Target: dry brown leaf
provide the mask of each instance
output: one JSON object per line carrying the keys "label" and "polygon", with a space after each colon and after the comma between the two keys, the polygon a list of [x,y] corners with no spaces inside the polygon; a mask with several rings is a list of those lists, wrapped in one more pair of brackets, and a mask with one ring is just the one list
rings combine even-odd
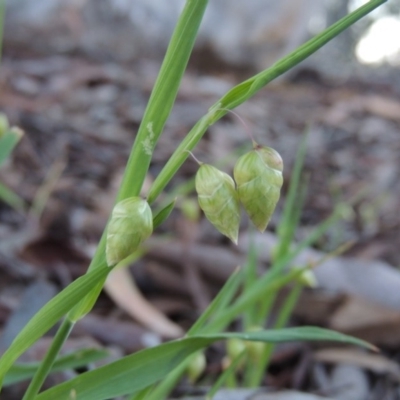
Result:
{"label": "dry brown leaf", "polygon": [[136,320],[148,328],[161,335],[168,338],[176,338],[182,336],[184,332],[179,326],[171,321],[163,314],[149,303],[140,292],[130,274],[128,270],[124,268],[119,268],[110,273],[106,282],[104,288],[108,295],[113,299],[116,304]]}
{"label": "dry brown leaf", "polygon": [[361,103],[366,111],[379,116],[386,119],[391,119],[396,121],[400,121],[400,102],[396,100],[382,96],[375,95],[373,96],[368,96],[362,99]]}
{"label": "dry brown leaf", "polygon": [[395,362],[390,360],[384,356],[379,354],[371,354],[354,349],[334,348],[324,349],[314,352],[314,359],[321,362],[337,364],[346,364],[353,365],[370,370],[378,374],[390,374],[391,377],[397,381],[400,381],[400,366]]}
{"label": "dry brown leaf", "polygon": [[363,339],[379,345],[396,346],[400,344],[400,312],[389,309],[375,303],[356,297],[350,297],[335,311],[330,320],[330,328],[363,338]]}

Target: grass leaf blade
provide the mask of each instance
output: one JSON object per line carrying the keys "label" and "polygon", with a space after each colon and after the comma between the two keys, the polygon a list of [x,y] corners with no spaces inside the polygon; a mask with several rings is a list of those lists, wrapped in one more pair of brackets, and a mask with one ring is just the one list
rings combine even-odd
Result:
{"label": "grass leaf blade", "polygon": [[325,329],[309,327],[242,333],[227,333],[204,335],[200,335],[167,343],[154,348],[146,349],[107,365],[96,370],[87,372],[69,381],[48,390],[38,395],[36,400],[69,400],[72,392],[76,395],[79,400],[102,400],[137,392],[162,379],[190,355],[196,351],[206,347],[216,341],[236,338],[244,340],[270,342],[282,342],[302,340],[319,341],[334,341],[353,344],[373,349],[375,348],[364,341],[349,336]]}
{"label": "grass leaf blade", "polygon": [[77,279],[52,299],[36,313],[34,317],[26,324],[0,359],[0,381],[12,365],[24,352],[53,326],[76,304],[81,300],[83,296],[107,276],[112,269],[105,267],[87,274]]}

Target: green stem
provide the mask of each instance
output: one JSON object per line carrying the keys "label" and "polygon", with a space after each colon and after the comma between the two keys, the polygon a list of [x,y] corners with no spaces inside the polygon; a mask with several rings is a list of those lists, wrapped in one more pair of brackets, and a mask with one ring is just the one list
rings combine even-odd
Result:
{"label": "green stem", "polygon": [[271,292],[264,297],[260,303],[257,316],[257,324],[262,326],[270,313],[276,298],[277,294],[276,292]]}
{"label": "green stem", "polygon": [[[117,197],[117,202],[126,198],[139,195],[150,164],[154,148],[162,132],[165,123],[171,111],[196,38],[198,29],[209,0],[188,0],[180,16],[169,45],[138,131]],[[100,283],[69,315],[70,320],[77,320],[84,316],[90,310],[97,299],[102,287]],[[88,270],[96,269],[105,260],[106,228]]]}
{"label": "green stem", "polygon": [[57,332],[44,358],[34,376],[22,400],[34,400],[34,399],[38,393],[51,369],[54,362],[60,350],[67,339],[72,329],[74,324],[67,319],[65,319],[62,323]]}
{"label": "green stem", "polygon": [[[244,291],[250,290],[251,291],[255,281],[258,279],[257,272],[257,250],[254,243],[254,231],[250,231],[250,244],[248,249],[248,253],[246,265],[244,269],[245,270],[245,274]],[[247,330],[257,323],[256,315],[257,309],[256,305],[253,306],[246,309],[244,313],[243,318],[244,329]]]}
{"label": "green stem", "polygon": [[188,156],[187,150],[192,151],[208,128],[226,114],[228,110],[235,108],[250,98],[262,88],[270,82],[291,69],[314,53],[328,42],[350,26],[379,6],[388,0],[370,0],[368,3],[353,12],[340,20],[324,31],[270,67],[236,86],[230,90],[218,101],[210,108],[208,113],[199,120],[183,140],[155,180],[148,195],[148,201],[152,204],[179,169]]}
{"label": "green stem", "polygon": [[[302,284],[296,284],[291,291],[287,297],[281,309],[277,320],[274,326],[274,329],[280,329],[285,327],[296,304],[303,288]],[[249,387],[258,387],[261,383],[266,369],[270,361],[273,351],[276,345],[272,343],[267,343],[257,363],[257,368],[254,369],[254,373],[249,377]]]}
{"label": "green stem", "polygon": [[209,323],[203,333],[209,333],[223,330],[223,329],[248,307],[261,299],[266,293],[279,290],[282,287],[296,279],[305,269],[293,269],[283,276],[278,276],[281,274],[273,273],[267,274],[260,278],[254,285],[252,291],[246,292],[237,299],[234,304],[226,309],[223,315],[219,316],[219,318]]}
{"label": "green stem", "polygon": [[140,126],[126,169],[123,181],[118,196],[118,201],[127,197],[139,195],[151,161],[154,148],[162,132],[165,123],[172,109],[182,77],[184,73],[196,38],[198,29],[209,0],[188,0],[175,29],[169,45]]}
{"label": "green stem", "polygon": [[[182,77],[186,68],[208,0],[187,0],[173,34],[147,106],[129,158],[117,197],[117,202],[123,199],[139,195],[151,161],[154,148],[162,132],[165,123],[172,109]],[[101,291],[106,277],[93,288],[80,303],[69,312],[63,325],[59,328],[51,348],[51,354],[48,354],[49,359],[41,368],[42,376],[38,377],[34,388],[28,392],[33,393],[39,389],[60,348],[55,340],[62,337],[64,342],[71,331],[64,328],[68,325],[72,328],[73,324],[91,310]],[[89,267],[88,271],[98,268],[104,263],[106,242],[106,228],[100,240],[98,247]]]}

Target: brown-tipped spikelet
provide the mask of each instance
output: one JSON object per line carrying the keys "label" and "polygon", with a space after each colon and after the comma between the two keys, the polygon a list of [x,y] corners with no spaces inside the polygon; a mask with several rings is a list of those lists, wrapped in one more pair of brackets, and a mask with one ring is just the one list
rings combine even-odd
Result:
{"label": "brown-tipped spikelet", "polygon": [[208,164],[202,164],[196,175],[195,183],[198,196],[199,205],[204,212],[206,217],[214,226],[217,230],[237,244],[239,226],[240,222],[240,211],[238,195],[235,189],[235,184],[232,178],[227,174]]}
{"label": "brown-tipped spikelet", "polygon": [[283,181],[282,170],[283,172],[283,164],[281,156],[272,148],[258,146],[238,159],[234,169],[234,176],[237,186],[240,201],[243,205],[251,220],[259,231],[263,232],[266,228],[269,221],[273,213],[280,196],[280,192]]}
{"label": "brown-tipped spikelet", "polygon": [[127,257],[137,250],[141,243],[145,241],[151,234],[153,230],[153,222],[151,209],[146,200],[139,197],[131,197],[117,203],[113,209],[110,221],[107,228],[106,255],[106,259],[108,266],[113,266]]}

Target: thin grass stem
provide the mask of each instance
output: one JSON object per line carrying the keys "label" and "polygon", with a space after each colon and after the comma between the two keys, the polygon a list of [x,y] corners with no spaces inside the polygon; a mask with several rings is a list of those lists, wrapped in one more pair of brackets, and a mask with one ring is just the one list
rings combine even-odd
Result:
{"label": "thin grass stem", "polygon": [[[279,312],[278,318],[274,326],[274,329],[279,329],[285,327],[290,317],[302,291],[304,285],[296,284],[291,290]],[[257,367],[254,369],[253,374],[249,376],[248,387],[258,387],[261,383],[266,369],[269,363],[275,347],[275,344],[271,343],[266,343],[260,358],[257,363]]]}
{"label": "thin grass stem", "polygon": [[55,336],[45,356],[35,374],[29,385],[27,390],[22,400],[34,400],[34,399],[38,393],[51,369],[57,356],[63,345],[67,339],[74,325],[72,322],[67,319],[64,319]]}

